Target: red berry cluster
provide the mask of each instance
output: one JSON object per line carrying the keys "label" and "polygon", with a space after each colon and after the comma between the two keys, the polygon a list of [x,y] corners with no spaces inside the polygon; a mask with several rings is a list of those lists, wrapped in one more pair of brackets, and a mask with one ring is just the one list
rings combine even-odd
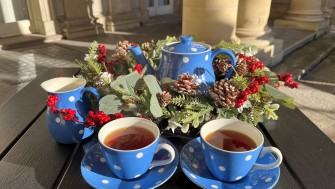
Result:
{"label": "red berry cluster", "polygon": [[253,76],[249,85],[245,90],[238,94],[235,100],[235,106],[236,108],[240,108],[243,104],[248,99],[248,95],[257,93],[258,91],[259,93],[259,85],[264,85],[265,83],[269,83],[269,78],[266,76]]}
{"label": "red berry cluster", "polygon": [[253,72],[257,69],[264,69],[265,66],[264,66],[263,62],[262,62],[258,59],[252,56],[247,56],[244,54],[238,54],[240,53],[236,54],[237,58],[238,59],[242,60],[242,61],[247,63],[248,64],[248,68],[251,73],[255,73]]}
{"label": "red berry cluster", "polygon": [[62,116],[65,121],[73,120],[74,122],[78,122],[77,118],[75,117],[76,111],[69,108],[65,109],[60,109],[60,111],[58,112],[60,112]]}
{"label": "red berry cluster", "polygon": [[125,117],[124,116],[120,111],[119,113],[115,113],[114,115],[114,119],[117,119]]}
{"label": "red berry cluster", "polygon": [[55,105],[58,103],[58,96],[56,95],[49,95],[48,97],[47,104],[53,113],[57,114],[58,112],[58,111]]}
{"label": "red berry cluster", "polygon": [[98,45],[99,55],[98,53],[97,59],[98,57],[98,62],[102,64],[107,64],[106,53],[107,52],[105,46],[103,45]]}
{"label": "red berry cluster", "polygon": [[139,74],[143,74],[142,73],[143,66],[140,64],[136,64],[134,68],[133,67],[134,72],[136,70]]}
{"label": "red berry cluster", "polygon": [[298,88],[299,84],[297,82],[293,82],[292,75],[291,73],[287,73],[280,75],[281,74],[277,74],[278,78],[280,81],[284,81],[285,82],[284,85],[293,89],[294,88]]}
{"label": "red berry cluster", "polygon": [[93,111],[89,111],[87,116],[85,122],[86,127],[95,126],[101,126],[110,121],[112,119],[102,111],[99,111],[95,113]]}
{"label": "red berry cluster", "polygon": [[139,44],[132,42],[129,44],[132,46],[137,46]]}

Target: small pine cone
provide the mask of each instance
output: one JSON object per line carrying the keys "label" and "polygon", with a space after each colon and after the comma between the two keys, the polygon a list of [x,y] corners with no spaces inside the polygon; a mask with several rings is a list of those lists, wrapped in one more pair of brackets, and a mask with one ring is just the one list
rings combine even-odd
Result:
{"label": "small pine cone", "polygon": [[194,95],[199,93],[200,92],[197,88],[199,85],[200,84],[194,81],[198,78],[197,77],[196,75],[192,75],[192,76],[187,73],[184,73],[178,76],[178,80],[175,81],[175,84],[177,92],[184,94],[190,95]]}
{"label": "small pine cone", "polygon": [[114,54],[111,57],[111,61],[114,63],[122,63],[126,62],[127,48],[131,46],[131,43],[129,41],[125,40],[123,41],[119,41],[116,46],[114,50]]}
{"label": "small pine cone", "polygon": [[160,105],[164,107],[171,103],[172,99],[172,97],[170,93],[166,91],[162,91],[162,92],[158,94],[158,98]]}
{"label": "small pine cone", "polygon": [[135,99],[129,98],[124,100],[125,105],[130,106],[135,104],[136,103]]}
{"label": "small pine cone", "polygon": [[236,67],[235,69],[238,75],[246,75],[249,71],[248,65],[246,61],[242,57],[236,56]]}
{"label": "small pine cone", "polygon": [[216,104],[226,108],[233,107],[235,106],[235,99],[239,93],[236,87],[233,85],[231,80],[226,79],[222,79],[222,80],[215,82],[213,90],[211,87],[209,90],[210,95],[214,100]]}
{"label": "small pine cone", "polygon": [[219,59],[217,63],[215,65],[216,70],[222,75],[225,75],[229,68],[230,68],[231,64],[229,64],[229,60],[225,60]]}

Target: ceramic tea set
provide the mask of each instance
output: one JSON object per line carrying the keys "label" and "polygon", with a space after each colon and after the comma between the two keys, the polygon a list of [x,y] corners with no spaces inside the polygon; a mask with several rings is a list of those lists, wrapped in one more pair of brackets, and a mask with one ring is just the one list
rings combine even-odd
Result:
{"label": "ceramic tea set", "polygon": [[[93,188],[156,188],[168,180],[175,172],[180,161],[181,169],[189,179],[202,188],[272,188],[278,180],[280,175],[279,166],[282,160],[281,152],[277,148],[271,147],[263,147],[264,137],[256,128],[241,121],[233,119],[219,119],[210,121],[203,125],[200,131],[200,136],[188,142],[180,152],[180,157],[175,146],[167,139],[161,136],[158,126],[154,123],[148,120],[136,117],[129,117],[111,121],[101,128],[98,134],[98,142],[88,149],[81,163],[81,171],[84,178]],[[85,88],[86,81],[81,78],[55,78],[42,83],[41,87],[51,95],[57,95],[57,99],[49,102],[55,106],[48,106],[47,113],[47,126],[51,135],[57,142],[67,144],[79,142],[93,134],[93,128],[86,128],[83,121],[90,108],[90,101],[87,94],[94,96],[95,100],[99,100],[100,96],[95,88]],[[230,57],[233,66],[235,66],[235,56],[230,50],[222,49],[212,51],[210,45],[192,42],[192,36],[180,36],[180,42],[168,44],[162,48],[162,58],[158,69],[154,70],[149,64],[138,46],[132,46],[130,49],[138,62],[148,67],[148,73],[154,74],[159,78],[169,77],[176,80],[180,74],[187,72],[198,76],[198,81],[206,89],[215,82],[215,77],[212,62],[216,55],[223,53]],[[107,145],[105,141],[114,132],[118,129],[126,129],[133,127],[139,127],[146,129],[154,135],[154,141],[142,148],[127,150],[116,149]],[[243,151],[228,151],[217,147],[207,141],[206,136],[213,132],[219,132],[224,129],[243,133],[257,143],[254,149]],[[59,111],[54,111],[67,108],[74,109],[77,120],[65,121]],[[231,68],[226,77],[230,77],[232,73]],[[205,89],[202,94],[206,95]],[[271,154],[276,154],[276,158]]]}

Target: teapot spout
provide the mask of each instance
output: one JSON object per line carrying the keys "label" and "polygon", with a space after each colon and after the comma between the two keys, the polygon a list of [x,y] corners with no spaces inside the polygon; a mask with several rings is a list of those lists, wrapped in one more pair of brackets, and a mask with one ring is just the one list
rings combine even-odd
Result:
{"label": "teapot spout", "polygon": [[136,61],[142,65],[143,67],[146,66],[147,68],[146,74],[150,74],[155,75],[155,71],[151,65],[149,63],[145,57],[142,51],[138,45],[134,46],[131,46],[127,49],[131,51],[134,56]]}

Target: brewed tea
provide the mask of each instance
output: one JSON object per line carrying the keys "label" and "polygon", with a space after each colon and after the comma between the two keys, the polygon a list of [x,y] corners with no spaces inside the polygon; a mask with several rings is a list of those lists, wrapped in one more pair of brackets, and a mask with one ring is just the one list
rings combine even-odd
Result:
{"label": "brewed tea", "polygon": [[114,149],[123,150],[133,150],[142,148],[149,145],[150,144],[155,140],[155,138],[154,134],[150,131],[144,128],[136,126],[131,126],[133,127],[122,128],[115,130],[108,134],[104,141],[105,145]]}
{"label": "brewed tea", "polygon": [[212,145],[218,148],[229,151],[237,151],[235,152],[242,151],[248,151],[256,148],[257,146],[255,141],[253,140],[248,136],[240,132],[229,130],[219,130],[208,134],[205,138],[206,141]]}

